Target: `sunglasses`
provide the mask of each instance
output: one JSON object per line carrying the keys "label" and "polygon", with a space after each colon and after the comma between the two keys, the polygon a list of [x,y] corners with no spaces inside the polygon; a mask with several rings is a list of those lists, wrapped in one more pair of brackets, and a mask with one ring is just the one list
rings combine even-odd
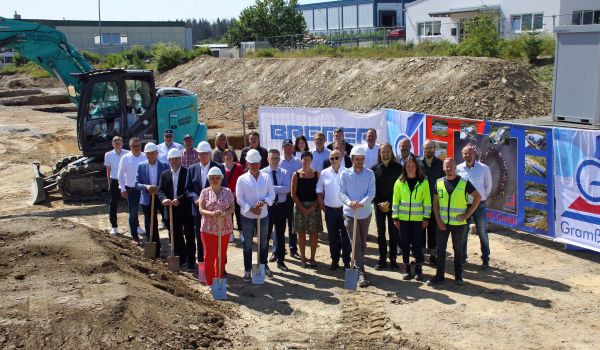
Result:
{"label": "sunglasses", "polygon": [[340,159],[339,155],[338,157],[331,157],[328,159],[333,160],[339,160]]}

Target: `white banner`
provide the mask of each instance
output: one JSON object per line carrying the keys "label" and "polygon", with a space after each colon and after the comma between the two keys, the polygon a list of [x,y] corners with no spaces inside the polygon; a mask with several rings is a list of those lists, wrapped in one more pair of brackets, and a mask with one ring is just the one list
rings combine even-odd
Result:
{"label": "white banner", "polygon": [[289,138],[294,141],[297,136],[304,135],[309,142],[309,148],[314,148],[313,136],[315,132],[320,131],[326,135],[326,145],[333,141],[333,131],[339,127],[343,128],[346,142],[354,145],[361,143],[366,144],[365,138],[368,128],[374,128],[377,132],[378,143],[387,142],[387,124],[384,110],[378,110],[363,114],[355,113],[340,109],[294,108],[272,107],[260,107],[258,113],[260,140],[261,146],[267,149],[281,149],[282,141]]}
{"label": "white banner", "polygon": [[555,168],[555,185],[556,207],[555,232],[557,241],[600,252],[600,131],[595,131],[554,128],[553,133]]}

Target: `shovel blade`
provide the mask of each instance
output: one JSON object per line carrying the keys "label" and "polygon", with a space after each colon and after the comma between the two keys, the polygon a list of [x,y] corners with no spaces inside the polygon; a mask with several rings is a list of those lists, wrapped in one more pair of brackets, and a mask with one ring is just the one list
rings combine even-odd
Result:
{"label": "shovel blade", "polygon": [[264,263],[259,265],[254,265],[252,271],[251,275],[252,279],[252,284],[259,285],[263,284],[265,283],[266,275],[265,267]]}
{"label": "shovel blade", "polygon": [[152,259],[155,259],[156,257],[157,243],[155,242],[146,242],[143,244],[144,252],[144,257]]}
{"label": "shovel blade", "polygon": [[38,204],[46,200],[47,196],[46,191],[44,187],[44,182],[43,178],[39,177],[35,177],[33,183],[32,182],[31,193],[32,205]]}
{"label": "shovel blade", "polygon": [[204,262],[199,262],[197,263],[198,269],[198,279],[199,283],[204,283],[205,285],[206,281],[205,266]]}
{"label": "shovel blade", "polygon": [[345,271],[344,288],[350,290],[356,290],[358,281],[359,270],[355,268],[345,269]]}
{"label": "shovel blade", "polygon": [[179,272],[180,270],[180,257],[178,256],[169,256],[167,259],[168,265],[168,269],[173,272]]}
{"label": "shovel blade", "polygon": [[220,279],[215,279],[213,280],[213,284],[211,287],[214,300],[227,300],[227,280],[226,278],[222,278]]}

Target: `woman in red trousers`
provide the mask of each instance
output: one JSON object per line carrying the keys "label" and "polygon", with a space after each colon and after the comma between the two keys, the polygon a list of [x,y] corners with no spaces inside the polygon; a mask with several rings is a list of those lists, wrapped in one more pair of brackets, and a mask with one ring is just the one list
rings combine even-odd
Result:
{"label": "woman in red trousers", "polygon": [[[234,196],[229,188],[221,186],[223,175],[219,168],[214,167],[209,169],[208,174],[208,178],[210,186],[201,191],[199,199],[200,203],[200,213],[202,217],[200,232],[204,248],[204,256],[206,280],[207,286],[211,286],[214,278],[222,278],[219,274],[219,269],[222,274],[225,270],[226,256],[230,234],[232,233],[232,214],[234,210]],[[221,268],[217,265],[219,233],[221,236]]]}

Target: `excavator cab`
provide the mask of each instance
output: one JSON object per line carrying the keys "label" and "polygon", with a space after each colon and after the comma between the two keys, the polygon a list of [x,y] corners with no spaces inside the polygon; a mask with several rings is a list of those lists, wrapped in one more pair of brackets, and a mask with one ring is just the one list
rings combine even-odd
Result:
{"label": "excavator cab", "polygon": [[79,98],[80,102],[78,112],[78,144],[85,157],[100,157],[111,148],[111,141],[114,136],[122,137],[126,146],[130,138],[139,137],[143,143],[156,142],[158,133],[157,127],[155,86],[151,71],[110,69],[80,74],[81,94]]}

